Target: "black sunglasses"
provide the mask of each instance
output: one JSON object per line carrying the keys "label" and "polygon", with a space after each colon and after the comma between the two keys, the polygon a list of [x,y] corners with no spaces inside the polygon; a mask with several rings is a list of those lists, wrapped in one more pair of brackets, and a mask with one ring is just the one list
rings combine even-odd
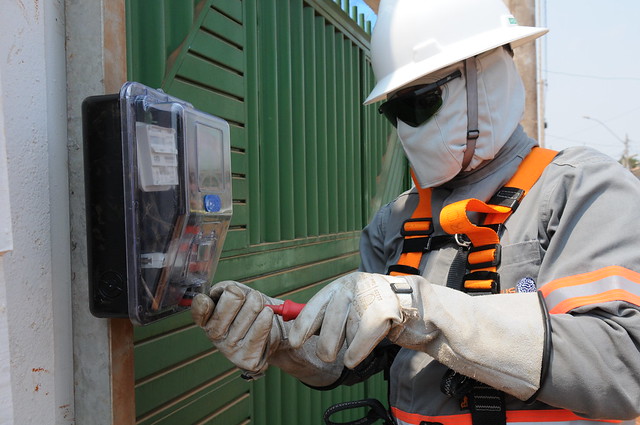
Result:
{"label": "black sunglasses", "polygon": [[413,127],[417,127],[428,120],[439,110],[442,105],[442,92],[440,87],[457,78],[461,77],[461,70],[456,70],[455,72],[433,83],[413,87],[408,91],[400,92],[395,94],[387,101],[380,106],[378,110],[380,114],[383,114],[392,124],[396,128],[398,119]]}

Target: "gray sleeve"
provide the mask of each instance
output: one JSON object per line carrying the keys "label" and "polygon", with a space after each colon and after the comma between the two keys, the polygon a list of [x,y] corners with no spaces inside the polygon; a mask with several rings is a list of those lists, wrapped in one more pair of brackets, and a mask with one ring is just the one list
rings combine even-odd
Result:
{"label": "gray sleeve", "polygon": [[360,245],[360,251],[361,263],[358,271],[386,274],[386,269],[387,257],[385,253],[385,227],[391,211],[391,205],[387,204],[377,211],[372,220],[363,230],[361,234]]}
{"label": "gray sleeve", "polygon": [[363,230],[361,234],[360,247],[361,264],[359,270],[364,272],[386,274],[388,266],[396,262],[401,253],[403,236],[399,233],[402,225],[406,219],[410,218],[418,203],[419,199],[418,192],[413,188],[401,194],[391,202],[385,205],[378,210],[371,221]]}
{"label": "gray sleeve", "polygon": [[615,419],[631,419],[640,415],[640,240],[640,182],[611,159],[582,150],[560,156],[545,173],[541,182],[547,189],[540,205],[539,235],[543,257],[538,278],[550,313],[552,332],[552,349],[548,372],[538,399],[548,404],[571,410],[584,417]]}

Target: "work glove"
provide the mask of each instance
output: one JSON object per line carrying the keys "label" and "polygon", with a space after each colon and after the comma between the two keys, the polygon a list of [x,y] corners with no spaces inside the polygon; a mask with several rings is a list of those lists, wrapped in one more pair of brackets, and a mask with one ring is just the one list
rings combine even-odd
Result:
{"label": "work glove", "polygon": [[255,379],[263,375],[270,364],[277,366],[311,386],[323,386],[331,384],[339,378],[343,367],[339,362],[332,364],[322,362],[316,357],[315,337],[295,350],[288,344],[287,336],[290,323],[285,322],[266,305],[282,305],[282,300],[266,296],[260,292],[240,283],[232,281],[224,281],[213,286],[208,296],[204,294],[198,294],[193,300],[191,310],[194,322],[201,327],[220,352],[244,372],[243,377],[251,379]]}
{"label": "work glove", "polygon": [[357,272],[343,277],[329,284],[312,298],[295,321],[289,335],[289,341],[293,347],[299,346],[312,335],[318,333],[317,354],[322,361],[334,362],[342,346],[348,346],[344,355],[344,365],[351,369],[360,363],[383,338],[403,347],[424,352],[453,370],[524,400],[529,399],[540,386],[543,355],[545,348],[545,317],[536,293],[472,296],[453,289],[433,284],[419,276],[390,276]]}

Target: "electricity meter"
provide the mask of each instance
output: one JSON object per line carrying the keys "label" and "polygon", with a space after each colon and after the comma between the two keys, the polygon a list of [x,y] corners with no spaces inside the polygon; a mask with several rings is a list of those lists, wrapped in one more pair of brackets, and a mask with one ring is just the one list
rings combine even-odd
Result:
{"label": "electricity meter", "polygon": [[229,126],[226,121],[195,109],[191,104],[135,82],[127,82],[117,94],[92,96],[85,99],[82,107],[88,254],[90,311],[97,317],[129,317],[135,325],[144,325],[189,308],[194,294],[208,290],[215,272],[232,214],[231,176]]}

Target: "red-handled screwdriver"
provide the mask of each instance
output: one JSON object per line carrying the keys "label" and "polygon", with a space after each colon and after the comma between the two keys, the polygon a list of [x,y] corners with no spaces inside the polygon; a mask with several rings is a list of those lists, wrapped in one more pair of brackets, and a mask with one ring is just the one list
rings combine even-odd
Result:
{"label": "red-handled screwdriver", "polygon": [[301,311],[305,306],[305,304],[296,303],[290,300],[285,300],[283,304],[277,305],[265,305],[271,308],[275,314],[281,315],[284,321],[289,321],[294,319],[298,316]]}

